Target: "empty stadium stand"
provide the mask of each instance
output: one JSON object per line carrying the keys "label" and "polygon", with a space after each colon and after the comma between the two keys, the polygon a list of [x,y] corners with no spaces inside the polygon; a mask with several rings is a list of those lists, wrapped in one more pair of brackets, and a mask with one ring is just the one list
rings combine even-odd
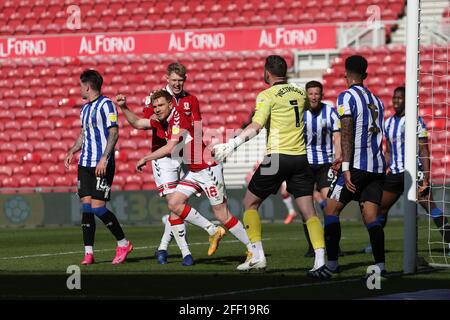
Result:
{"label": "empty stadium stand", "polygon": [[[112,55],[108,56],[14,59],[0,59],[0,187],[5,192],[14,192],[7,188],[42,187],[44,191],[66,191],[76,185],[75,159],[73,168],[68,172],[62,164],[66,153],[80,131],[79,110],[80,104],[78,76],[85,68],[95,68],[104,75],[104,94],[112,98],[119,92],[126,94],[131,108],[140,112],[145,95],[165,84],[164,76],[166,64],[177,60],[185,64],[188,70],[187,90],[198,96],[205,127],[216,128],[222,131],[226,128],[238,128],[249,119],[257,92],[265,88],[262,70],[264,59],[268,54],[278,53],[287,58],[289,66],[293,65],[293,53],[288,50],[269,51],[217,52],[176,55]],[[287,0],[172,1],[168,4],[162,1],[150,1],[84,0],[78,1],[81,11],[82,29],[74,31],[67,28],[67,8],[73,1],[41,0],[34,1],[22,0],[18,1],[4,1],[0,6],[0,31],[2,35],[25,35],[169,30],[320,23],[330,23],[360,21],[367,8],[368,0],[303,0],[299,1]],[[448,154],[446,124],[449,112],[438,106],[448,106],[448,49],[429,47],[422,51],[421,90],[420,112],[431,129],[434,178],[441,183],[448,173],[438,169],[439,165],[450,162],[448,158],[439,159],[439,155]],[[120,116],[120,137],[116,151],[117,165],[114,185],[122,190],[154,189],[153,177],[149,174],[135,174],[134,164],[149,149],[150,133],[134,131]],[[393,89],[404,82],[405,47],[401,46],[384,46],[379,48],[363,48],[356,51],[368,57],[370,67],[367,85],[382,98],[387,108],[387,115],[391,114],[390,101]],[[324,74],[325,98],[334,101],[338,93],[344,89],[343,59],[357,50],[345,49]],[[404,1],[392,0],[373,0],[381,9],[382,19],[395,20],[404,13]],[[237,184],[245,169],[230,166],[238,174],[232,182]],[[446,63],[431,63],[432,59]]]}
{"label": "empty stadium stand", "polygon": [[368,4],[380,6],[382,20],[395,20],[403,14],[405,1],[401,0],[352,0],[269,0],[264,1],[258,0],[207,1],[196,0],[187,2],[179,0],[168,2],[153,0],[131,0],[127,1],[109,0],[98,0],[94,1],[86,0],[77,1],[81,18],[81,29],[75,31],[70,29],[66,23],[70,14],[67,10],[68,6],[73,5],[73,1],[45,0],[28,0],[2,2],[0,14],[0,34],[24,35],[69,33],[114,32],[193,29],[206,28],[224,28],[240,26],[257,26],[339,22],[364,21]]}

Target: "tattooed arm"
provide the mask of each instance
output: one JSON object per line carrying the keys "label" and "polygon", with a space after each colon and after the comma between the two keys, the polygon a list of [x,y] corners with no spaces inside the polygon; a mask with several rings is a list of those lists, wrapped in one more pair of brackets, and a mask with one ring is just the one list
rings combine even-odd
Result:
{"label": "tattooed arm", "polygon": [[353,155],[354,140],[353,131],[353,121],[350,116],[346,116],[341,118],[341,145],[343,162],[342,167],[343,175],[344,173],[345,184],[348,190],[354,193],[356,191],[356,187],[354,185],[351,181],[351,176],[349,166],[352,161]]}
{"label": "tattooed arm", "polygon": [[107,161],[110,155],[111,155],[118,140],[119,134],[118,128],[117,126],[113,126],[108,129],[108,133],[109,133],[105,150],[96,168],[96,176],[100,176],[101,177],[105,176],[106,173]]}

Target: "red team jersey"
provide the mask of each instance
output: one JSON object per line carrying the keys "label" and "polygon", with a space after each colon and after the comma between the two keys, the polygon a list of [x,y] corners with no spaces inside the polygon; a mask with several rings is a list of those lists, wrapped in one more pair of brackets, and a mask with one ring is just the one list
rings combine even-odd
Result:
{"label": "red team jersey", "polygon": [[[194,127],[192,121],[183,114],[179,112],[177,108],[173,108],[167,120],[162,122],[152,122],[152,127],[154,124],[157,128],[157,134],[160,138],[164,134],[166,141],[172,140],[173,141],[181,142],[185,145],[183,151],[183,160],[188,167],[190,171],[195,172],[200,171],[209,167],[217,165],[214,161],[210,151],[205,149],[206,147],[202,140],[202,136],[201,135],[194,139]],[[202,147],[198,147],[200,143]]]}
{"label": "red team jersey", "polygon": [[[194,96],[185,91],[182,91],[178,98],[173,97],[172,102],[173,106],[188,119],[193,123],[195,121],[201,121],[201,116],[200,112],[198,99]],[[166,139],[162,136],[158,136],[156,128],[152,128],[152,152],[157,150],[166,144]],[[144,107],[144,117],[148,119],[153,115],[153,106],[149,105],[148,107]],[[167,91],[171,92],[167,86],[166,88]]]}

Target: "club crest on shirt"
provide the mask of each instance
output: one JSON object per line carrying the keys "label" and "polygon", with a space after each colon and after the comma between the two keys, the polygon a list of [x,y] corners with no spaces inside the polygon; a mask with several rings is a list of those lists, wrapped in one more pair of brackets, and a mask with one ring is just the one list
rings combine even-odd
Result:
{"label": "club crest on shirt", "polygon": [[260,108],[264,106],[264,99],[260,98],[261,99],[257,99],[256,104],[257,104],[257,108]]}
{"label": "club crest on shirt", "polygon": [[189,102],[184,102],[184,110],[190,110],[190,106]]}

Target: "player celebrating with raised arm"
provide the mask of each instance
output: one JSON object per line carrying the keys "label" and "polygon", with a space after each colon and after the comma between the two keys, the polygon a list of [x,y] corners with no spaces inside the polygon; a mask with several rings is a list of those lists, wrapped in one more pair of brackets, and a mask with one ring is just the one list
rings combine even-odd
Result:
{"label": "player celebrating with raised arm", "polygon": [[247,246],[248,251],[254,252],[254,247],[250,242],[242,224],[228,209],[226,198],[226,194],[221,165],[216,163],[203,142],[202,137],[194,134],[194,127],[190,121],[172,105],[172,97],[166,90],[159,90],[152,94],[152,103],[158,122],[152,122],[151,126],[158,126],[158,134],[163,134],[167,140],[167,144],[159,149],[144,156],[136,165],[136,170],[141,171],[147,162],[162,158],[169,155],[173,158],[181,158],[190,170],[187,174],[178,184],[175,191],[168,201],[172,219],[177,217],[202,227],[208,230],[211,225],[212,236],[215,232],[215,226],[203,217],[193,208],[188,205],[187,201],[192,194],[204,191],[209,199],[215,217],[239,240]]}
{"label": "player celebrating with raised arm", "polygon": [[[177,108],[179,112],[183,114],[194,123],[199,132],[201,133],[201,117],[198,99],[193,95],[184,90],[184,86],[186,79],[186,69],[184,65],[178,62],[168,64],[166,76],[167,84],[165,88],[173,97],[172,102],[173,106]],[[181,171],[181,163],[178,161],[169,157],[165,157],[151,162],[156,183],[161,197],[170,198],[178,183]],[[186,230],[180,219],[165,219],[165,229],[158,249],[155,254],[159,264],[167,264],[168,248],[173,234],[171,225],[176,225],[181,238],[176,235],[177,244],[181,243],[182,251],[187,255],[182,265],[189,265],[193,263],[192,257],[189,252],[186,240]],[[218,227],[215,234],[211,235],[209,240],[211,244],[208,253],[210,255],[214,254],[218,243],[224,235],[224,228]],[[159,137],[155,128],[152,128],[152,151],[155,151],[166,144],[165,136]],[[146,97],[146,105],[144,109],[144,118],[149,119],[153,114],[153,107],[151,103],[151,96]],[[125,115],[130,114],[129,109]]]}
{"label": "player celebrating with raised arm", "polygon": [[[208,251],[208,255],[214,254],[217,249],[219,242],[225,234],[225,230],[219,226],[217,227],[201,215],[196,210],[193,216],[187,216],[177,217],[175,214],[168,217],[161,243],[155,255],[159,264],[167,264],[167,248],[173,234],[183,256],[182,266],[189,266],[195,264],[186,239],[186,229],[184,220],[200,227],[207,231],[210,236],[210,246]],[[165,197],[168,203],[176,192],[176,188],[179,182],[180,165],[181,163],[180,159],[172,159],[169,154],[165,154],[165,156],[152,161],[155,179],[161,196]],[[165,132],[157,120],[157,115],[155,114],[156,119],[142,118],[140,118],[127,107],[126,96],[119,94],[116,98],[118,104],[128,121],[134,128],[144,130],[153,129],[152,152],[156,152],[167,144]],[[159,90],[164,92],[166,97],[172,96],[169,92],[164,90]],[[175,98],[169,99],[172,107]],[[191,120],[186,118],[187,121],[192,124]],[[152,100],[147,104],[152,105]]]}
{"label": "player celebrating with raised arm", "polygon": [[81,151],[78,168],[78,192],[82,205],[82,226],[85,254],[81,264],[86,265],[94,263],[93,247],[96,227],[94,215],[101,219],[117,240],[117,247],[115,256],[112,263],[117,264],[124,262],[127,256],[133,249],[131,242],[126,239],[123,231],[115,215],[105,207],[110,198],[110,192],[115,172],[114,149],[119,136],[118,127],[117,111],[112,101],[100,93],[103,80],[102,76],[96,70],[85,70],[80,76],[81,97],[88,102],[81,108],[81,132],[73,147],[69,150],[65,159],[65,165],[68,169],[75,152]]}
{"label": "player celebrating with raised arm", "polygon": [[338,251],[341,234],[339,214],[352,199],[359,202],[364,223],[368,231],[375,261],[383,274],[385,270],[384,234],[382,226],[376,219],[381,201],[383,184],[385,176],[385,161],[382,150],[383,129],[384,121],[384,106],[380,99],[368,90],[362,83],[367,76],[367,61],[363,56],[355,55],[347,58],[345,62],[345,73],[348,89],[340,94],[337,101],[339,115],[341,123],[342,171],[335,184],[331,186],[325,211],[325,235],[328,259],[328,267],[331,271],[338,272]]}
{"label": "player celebrating with raised arm", "polygon": [[[389,163],[386,179],[383,186],[383,193],[380,211],[377,219],[384,229],[387,222],[389,210],[404,192],[404,161],[405,153],[404,149],[405,141],[405,87],[397,87],[394,91],[392,101],[395,114],[386,120],[385,125],[385,134],[387,141],[386,162]],[[418,172],[419,185],[417,194],[419,203],[432,218],[442,235],[445,242],[450,244],[450,226],[447,219],[443,214],[442,210],[436,206],[430,188],[430,155],[428,145],[428,132],[423,119],[419,116],[417,127],[417,136],[419,145]],[[366,253],[372,251],[370,247],[365,249]]]}
{"label": "player celebrating with raised arm", "polygon": [[315,252],[315,260],[313,269],[308,271],[308,275],[317,278],[328,278],[332,275],[327,269],[325,262],[325,248],[323,228],[314,208],[312,196],[314,185],[311,169],[307,160],[304,136],[304,123],[303,116],[304,110],[309,104],[305,90],[287,83],[287,63],[281,56],[271,55],[266,58],[264,73],[265,82],[271,87],[263,91],[257,96],[255,112],[251,123],[236,137],[232,139],[227,143],[214,146],[215,160],[222,161],[226,158],[238,147],[246,141],[254,137],[264,126],[268,127],[267,154],[250,181],[244,199],[244,222],[251,242],[258,248],[238,269],[243,270],[266,268],[266,260],[262,244],[261,225],[258,209],[263,201],[271,194],[278,190],[283,181],[287,181],[287,191],[293,195],[300,210],[304,216]]}

